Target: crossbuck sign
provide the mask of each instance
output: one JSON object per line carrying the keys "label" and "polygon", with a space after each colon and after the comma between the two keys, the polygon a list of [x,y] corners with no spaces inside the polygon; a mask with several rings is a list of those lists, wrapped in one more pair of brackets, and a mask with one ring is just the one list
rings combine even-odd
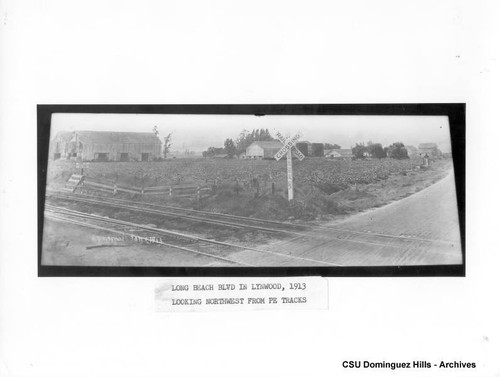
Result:
{"label": "crossbuck sign", "polygon": [[293,200],[293,180],[292,157],[292,153],[301,161],[306,157],[299,151],[295,145],[300,138],[302,136],[298,133],[292,137],[288,138],[284,137],[280,132],[276,132],[277,137],[284,145],[276,154],[274,157],[278,162],[285,154],[287,157],[287,170],[288,192],[288,197],[289,201]]}

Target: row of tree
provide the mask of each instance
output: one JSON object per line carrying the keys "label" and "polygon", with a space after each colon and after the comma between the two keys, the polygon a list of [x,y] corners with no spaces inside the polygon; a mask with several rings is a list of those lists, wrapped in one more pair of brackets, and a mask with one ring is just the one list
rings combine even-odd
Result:
{"label": "row of tree", "polygon": [[[202,153],[204,157],[213,157],[217,155],[226,154],[230,157],[244,153],[247,147],[256,141],[277,141],[277,139],[273,138],[268,129],[255,129],[251,131],[243,130],[236,140],[227,138],[224,143],[224,147],[210,147]],[[374,143],[370,141],[367,144],[363,143],[358,143],[351,149],[355,158],[362,159],[368,157],[378,158],[379,159],[387,157],[397,159],[405,159],[409,158],[407,149],[402,142],[396,142],[388,146],[384,147],[379,143]],[[335,149],[341,149],[341,145],[325,143],[324,150]]]}
{"label": "row of tree", "polygon": [[352,148],[352,151],[355,158],[362,159],[368,157],[378,158],[379,159],[387,157],[397,159],[408,159],[409,157],[408,152],[405,146],[402,142],[396,142],[387,147],[383,147],[380,143],[376,143],[368,142],[366,146],[364,143],[356,143],[355,147]]}

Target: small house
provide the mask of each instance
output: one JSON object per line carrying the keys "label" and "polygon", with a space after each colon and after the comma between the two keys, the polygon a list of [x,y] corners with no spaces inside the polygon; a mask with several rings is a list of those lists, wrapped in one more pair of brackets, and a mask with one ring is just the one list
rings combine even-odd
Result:
{"label": "small house", "polygon": [[419,157],[419,150],[414,146],[410,145],[406,145],[405,147],[408,153],[408,157],[410,158],[414,158]]}
{"label": "small house", "polygon": [[257,159],[273,159],[275,154],[284,146],[281,142],[277,141],[256,141],[246,148],[246,158]]}

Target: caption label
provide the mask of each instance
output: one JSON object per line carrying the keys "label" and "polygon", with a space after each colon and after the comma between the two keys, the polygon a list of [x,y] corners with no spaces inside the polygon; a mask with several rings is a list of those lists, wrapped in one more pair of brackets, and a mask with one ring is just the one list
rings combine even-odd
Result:
{"label": "caption label", "polygon": [[205,278],[171,279],[157,283],[155,290],[155,305],[156,311],[163,312],[221,311],[238,310],[328,309],[328,281],[320,277],[290,278]]}

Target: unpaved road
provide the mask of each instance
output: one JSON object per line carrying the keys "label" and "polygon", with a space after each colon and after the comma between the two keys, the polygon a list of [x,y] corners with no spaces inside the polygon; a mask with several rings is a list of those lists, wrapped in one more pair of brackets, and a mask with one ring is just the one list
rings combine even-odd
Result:
{"label": "unpaved road", "polygon": [[[462,257],[454,178],[451,172],[447,177],[427,188],[411,196],[380,208],[356,215],[340,223],[332,224],[305,234],[297,238],[268,245],[264,249],[286,254],[328,262],[342,266],[379,266],[412,265],[462,264]],[[294,266],[315,265],[299,260],[295,261],[266,254],[257,260],[254,253],[244,251],[231,255],[232,259],[260,266]]]}

